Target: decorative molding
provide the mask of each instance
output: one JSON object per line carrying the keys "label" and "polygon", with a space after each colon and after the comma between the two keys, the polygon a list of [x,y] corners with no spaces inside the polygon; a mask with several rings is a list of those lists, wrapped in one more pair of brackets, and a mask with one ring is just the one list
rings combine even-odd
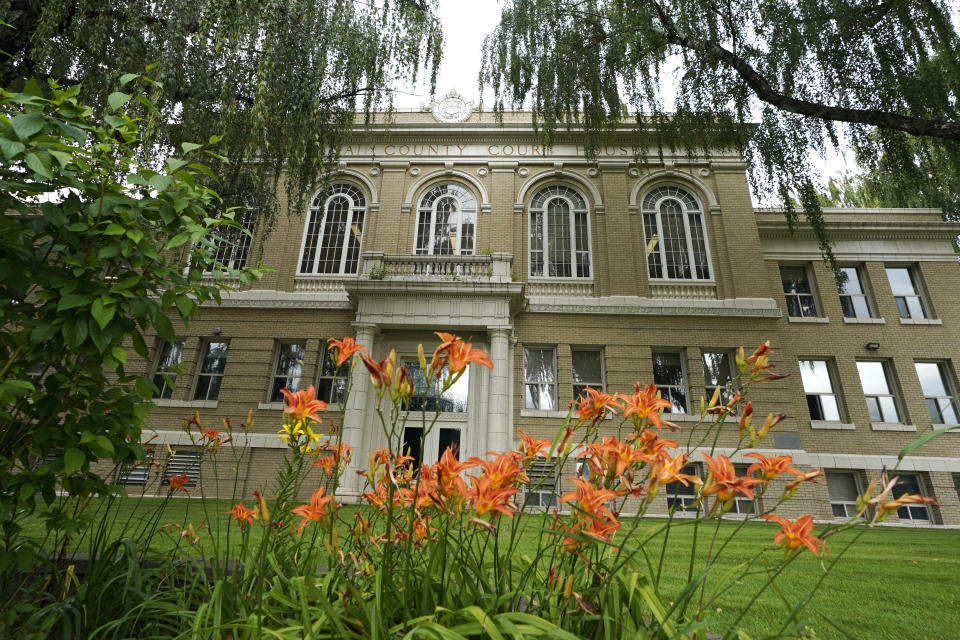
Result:
{"label": "decorative molding", "polygon": [[603,206],[601,194],[593,182],[575,172],[563,169],[563,163],[554,163],[554,169],[540,172],[530,177],[521,187],[517,194],[515,205],[515,213],[517,207],[525,207],[529,191],[540,182],[548,180],[561,181],[565,179],[575,183],[585,191],[592,200],[592,207],[596,210]]}
{"label": "decorative molding", "polygon": [[649,283],[651,297],[661,299],[717,299],[717,287],[716,282],[684,281],[661,281],[650,279]]}
{"label": "decorative molding", "polygon": [[529,175],[529,171],[525,166],[524,168],[520,168],[518,171],[518,175],[521,177],[526,177]]}
{"label": "decorative molding", "polygon": [[447,94],[432,102],[429,109],[434,118],[439,122],[448,123],[456,123],[463,122],[468,119],[475,109],[475,103],[466,99],[454,89],[447,93]]}
{"label": "decorative molding", "polygon": [[416,167],[414,167],[410,169],[409,174],[414,177],[419,176],[422,170]]}
{"label": "decorative molding", "polygon": [[700,199],[705,202],[708,208],[719,207],[719,203],[713,191],[708,185],[695,175],[671,169],[663,169],[652,172],[636,183],[630,193],[628,205],[631,209],[635,208],[639,210],[639,195],[649,189],[657,182],[679,182],[682,186],[699,191]]}
{"label": "decorative molding", "polygon": [[529,297],[568,297],[577,298],[592,297],[594,288],[593,281],[559,280],[537,280],[531,279],[525,286],[525,294]]}
{"label": "decorative molding", "polygon": [[766,298],[704,299],[657,299],[628,296],[615,296],[596,298],[573,298],[528,296],[527,305],[525,311],[533,313],[554,313],[632,315],[699,316],[774,318],[781,318],[781,313],[774,300]]}
{"label": "decorative molding", "polygon": [[271,290],[250,290],[239,292],[227,292],[223,294],[221,304],[217,305],[214,301],[207,301],[201,306],[206,307],[254,308],[350,309],[349,300],[344,290],[333,290],[331,285],[331,289],[312,292],[287,292]]}
{"label": "decorative molding", "polygon": [[487,176],[489,170],[483,167],[479,167],[476,172],[479,177],[483,177]]}
{"label": "decorative molding", "polygon": [[432,171],[424,175],[410,187],[401,206],[408,207],[407,211],[412,210],[413,199],[415,195],[421,190],[432,180],[443,177],[451,177],[460,178],[468,183],[479,195],[479,205],[480,211],[485,213],[490,211],[490,204],[488,194],[482,183],[475,177],[464,171],[453,169],[453,163],[447,163],[444,169]]}
{"label": "decorative molding", "polygon": [[[353,179],[361,183],[362,187],[366,190],[369,198],[368,206],[375,206],[379,207],[379,197],[376,189],[373,183],[362,172],[355,170],[346,168],[341,166],[334,175],[334,177],[343,177],[349,179]],[[375,167],[370,170],[370,175],[376,176],[380,171],[374,172]]]}

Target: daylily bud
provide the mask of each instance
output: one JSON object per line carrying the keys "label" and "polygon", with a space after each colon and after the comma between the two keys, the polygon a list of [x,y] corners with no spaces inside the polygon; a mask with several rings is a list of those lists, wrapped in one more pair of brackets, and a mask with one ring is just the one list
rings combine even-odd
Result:
{"label": "daylily bud", "polygon": [[427,372],[427,365],[424,351],[422,343],[418,345],[418,359],[421,370],[426,376]]}

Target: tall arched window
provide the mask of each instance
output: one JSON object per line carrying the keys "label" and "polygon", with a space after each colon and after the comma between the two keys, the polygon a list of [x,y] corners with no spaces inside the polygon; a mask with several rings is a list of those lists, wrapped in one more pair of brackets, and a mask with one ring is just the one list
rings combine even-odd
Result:
{"label": "tall arched window", "polygon": [[429,188],[419,200],[415,246],[415,255],[474,255],[477,212],[476,199],[472,192],[460,184],[452,183],[442,183]]}
{"label": "tall arched window", "polygon": [[365,213],[365,200],[361,191],[350,183],[335,183],[328,189],[317,194],[311,204],[302,249],[299,274],[353,274],[357,272]]}
{"label": "tall arched window", "polygon": [[642,202],[643,223],[646,242],[648,246],[653,239],[657,239],[655,246],[647,252],[649,277],[655,279],[683,279],[708,280],[712,278],[709,255],[702,210],[696,198],[690,192],[675,186],[659,186],[647,193]]}
{"label": "tall arched window", "polygon": [[565,185],[553,185],[540,189],[533,197],[530,205],[529,234],[530,277],[591,278],[590,240],[588,209],[586,201],[580,193]]}

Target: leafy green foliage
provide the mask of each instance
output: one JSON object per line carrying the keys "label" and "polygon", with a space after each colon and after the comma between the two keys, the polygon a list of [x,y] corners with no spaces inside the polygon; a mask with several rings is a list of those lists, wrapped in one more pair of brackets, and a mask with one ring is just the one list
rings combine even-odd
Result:
{"label": "leafy green foliage", "polygon": [[[799,220],[796,202],[820,235],[822,248],[829,253],[808,153],[845,138],[856,146],[859,160],[872,170],[891,175],[890,189],[907,194],[908,201],[943,207],[947,215],[960,215],[960,205],[953,196],[960,188],[960,125],[957,96],[960,85],[960,41],[947,2],[808,0],[715,3],[710,1],[511,0],[504,5],[500,25],[486,40],[482,81],[494,89],[496,110],[529,103],[548,139],[563,125],[577,120],[585,127],[587,146],[595,147],[629,109],[638,114],[633,140],[642,160],[652,148],[707,155],[721,148],[743,152],[752,169],[753,184],[761,194],[777,194],[785,204],[791,224]],[[679,64],[675,81],[666,73]]]}
{"label": "leafy green foliage", "polygon": [[[102,459],[131,463],[144,457],[139,435],[154,387],[148,379],[125,370],[129,349],[148,359],[146,332],[155,332],[167,341],[175,338],[167,313],[177,313],[185,322],[205,300],[219,300],[219,288],[202,278],[205,270],[250,282],[259,276],[258,270],[227,271],[213,260],[213,230],[233,220],[207,217],[218,201],[217,194],[197,181],[208,170],[196,160],[206,147],[197,147],[171,163],[177,169],[158,172],[136,161],[142,124],[122,109],[132,95],[143,108],[152,105],[140,92],[115,100],[100,121],[79,99],[80,87],[64,89],[52,82],[47,90],[30,81],[19,94],[0,90],[0,207],[4,212],[0,219],[0,401],[0,523],[3,539],[0,555],[0,575],[14,563],[25,569],[34,563],[34,553],[18,539],[19,519],[35,509],[39,501],[53,505],[58,490],[80,497],[116,491],[91,465]],[[69,512],[55,509],[45,511],[49,527],[69,531],[78,525]],[[145,78],[129,84],[151,91],[158,86]]]}
{"label": "leafy green foliage", "polygon": [[[0,30],[0,49],[10,56],[0,68],[0,87],[35,77],[53,78],[64,84],[82,83],[80,99],[96,108],[114,108],[127,101],[145,117],[143,131],[151,157],[160,158],[217,132],[224,136],[218,152],[232,161],[228,164],[208,158],[212,171],[221,181],[220,194],[228,206],[254,205],[269,223],[277,209],[276,187],[281,174],[294,204],[311,188],[339,153],[341,137],[352,126],[357,109],[368,111],[393,103],[390,88],[396,80],[413,79],[425,67],[435,79],[442,39],[433,0],[378,0],[374,2],[344,2],[340,0],[246,0],[242,2],[129,0],[121,3],[92,0],[53,0],[45,3],[20,1],[0,5],[0,17],[13,27]],[[158,111],[153,114],[123,89],[110,93],[147,67],[161,84],[150,93]]]}

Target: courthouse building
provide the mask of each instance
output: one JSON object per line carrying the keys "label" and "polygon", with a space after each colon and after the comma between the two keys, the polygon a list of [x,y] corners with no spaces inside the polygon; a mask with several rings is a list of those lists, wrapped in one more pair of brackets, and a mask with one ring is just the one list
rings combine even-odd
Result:
{"label": "courthouse building", "polygon": [[[437,343],[433,330],[456,332],[491,354],[494,370],[473,365],[455,388],[427,406],[442,413],[418,454],[429,463],[449,444],[458,442],[462,458],[515,447],[518,428],[537,436],[554,438],[572,401],[586,385],[629,394],[636,381],[655,382],[675,406],[668,418],[688,430],[696,422],[701,398],[730,383],[734,350],[771,340],[777,371],[791,377],[758,385],[752,394],[756,415],[788,414],[757,449],[766,455],[791,454],[798,466],[823,468],[826,482],[806,485],[785,514],[811,513],[823,520],[848,516],[857,494],[919,434],[958,422],[958,368],[960,364],[960,266],[952,246],[960,228],[929,209],[825,209],[826,224],[845,277],[839,286],[809,229],[790,233],[782,212],[752,205],[743,158],[728,153],[701,160],[668,154],[638,166],[628,132],[587,160],[577,132],[558,132],[554,147],[543,147],[526,113],[505,113],[502,123],[452,93],[422,111],[395,113],[343,147],[337,174],[302,210],[280,220],[273,233],[225,251],[221,258],[238,266],[256,258],[273,269],[259,282],[224,295],[222,306],[206,306],[173,345],[157,341],[154,360],[142,366],[152,374],[179,364],[175,387],[164,386],[148,419],[158,444],[174,447],[167,473],[192,470],[196,455],[179,426],[194,411],[213,427],[229,416],[237,426],[253,408],[254,424],[243,438],[238,490],[268,489],[284,449],[276,435],[283,406],[279,388],[316,386],[360,465],[385,441],[374,415],[375,394],[363,367],[357,368],[348,407],[339,402],[345,378],[334,384],[334,369],[325,352],[326,339],[352,336],[380,359],[392,350],[418,374],[416,347],[421,341],[429,354]],[[892,522],[960,526],[960,433],[952,431],[911,452],[900,464],[901,492],[935,496],[940,504],[904,507]],[[551,506],[562,489],[549,474],[541,492],[523,497],[530,505]],[[690,505],[692,496],[682,491],[660,495],[651,512],[665,514],[670,505]],[[722,431],[717,452],[731,453],[738,439],[735,422]],[[356,499],[363,479],[352,471],[344,478],[343,500]],[[157,471],[122,471],[120,480],[133,486]],[[419,427],[409,426],[405,440],[419,450]],[[695,470],[703,475],[701,454],[691,450]],[[741,469],[751,460],[732,456]]]}

